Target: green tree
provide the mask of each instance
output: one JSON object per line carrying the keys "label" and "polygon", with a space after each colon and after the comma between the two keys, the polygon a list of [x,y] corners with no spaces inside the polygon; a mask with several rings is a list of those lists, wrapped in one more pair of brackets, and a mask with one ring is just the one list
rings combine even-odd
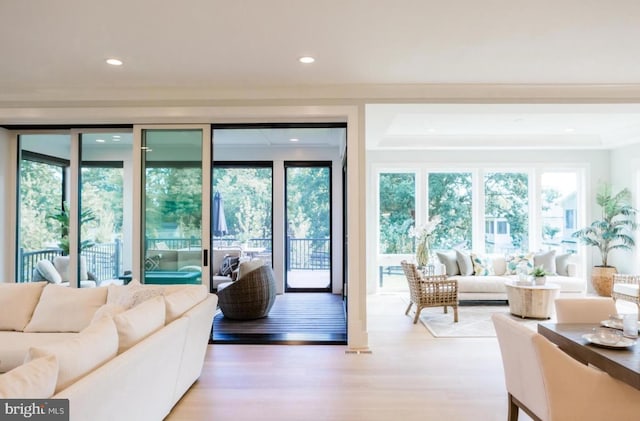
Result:
{"label": "green tree", "polygon": [[528,239],[528,175],[525,173],[517,173],[498,172],[494,173],[488,173],[485,177],[485,213],[486,217],[500,218],[505,218],[509,225],[512,245],[516,249],[522,250],[527,247]]}
{"label": "green tree", "polygon": [[412,253],[414,249],[414,239],[409,237],[409,230],[415,223],[415,173],[381,173],[379,179],[380,233],[379,231],[380,253],[393,254]]}
{"label": "green tree", "polygon": [[472,230],[472,177],[470,173],[454,172],[452,173],[430,173],[428,178],[429,194],[429,216],[439,215],[443,221],[434,229],[432,246],[436,249],[449,249],[453,247],[471,248]]}

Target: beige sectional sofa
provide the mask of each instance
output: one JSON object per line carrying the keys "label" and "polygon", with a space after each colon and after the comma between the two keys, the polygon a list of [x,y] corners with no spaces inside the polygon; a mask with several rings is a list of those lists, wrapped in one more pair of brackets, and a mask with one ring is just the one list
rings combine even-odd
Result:
{"label": "beige sectional sofa", "polygon": [[[458,280],[459,300],[483,301],[488,300],[507,300],[505,282],[518,280],[519,275],[514,273],[516,265],[529,270],[535,266],[544,266],[546,271],[553,274],[546,277],[546,282],[560,285],[560,292],[566,296],[573,295],[583,295],[586,291],[586,280],[577,274],[577,264],[570,260],[574,257],[567,255],[556,255],[554,251],[542,253],[514,256],[491,254],[482,256],[455,250],[437,253],[441,265],[440,272],[447,274],[450,279]],[[480,263],[474,265],[474,257]]]}
{"label": "beige sectional sofa", "polygon": [[70,420],[111,420],[115,419],[162,420],[201,373],[218,297],[209,293],[205,285],[141,285],[134,281],[128,285],[78,289],[39,282],[23,284],[0,283],[0,374],[0,398],[64,398],[70,400]]}

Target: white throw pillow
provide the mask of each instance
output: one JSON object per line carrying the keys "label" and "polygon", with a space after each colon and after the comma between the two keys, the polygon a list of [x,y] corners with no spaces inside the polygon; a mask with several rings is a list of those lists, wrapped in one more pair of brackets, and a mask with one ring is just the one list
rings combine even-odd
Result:
{"label": "white throw pillow", "polygon": [[0,283],[0,330],[4,330],[23,331],[25,327],[29,322],[40,298],[42,291],[48,282],[36,282],[32,283]]}
{"label": "white throw pillow", "polygon": [[47,260],[41,260],[36,263],[36,269],[40,274],[43,278],[52,283],[57,284],[62,283],[62,279],[60,273],[56,269],[51,261]]}
{"label": "white throw pillow", "polygon": [[114,321],[110,318],[103,318],[85,329],[78,335],[71,339],[40,346],[30,348],[25,359],[25,363],[40,357],[56,355],[59,365],[59,372],[55,392],[58,393],[82,377],[116,356],[118,348],[118,335]]}
{"label": "white throw pillow", "polygon": [[143,339],[165,325],[165,301],[162,295],[148,300],[128,310],[116,315],[113,319],[116,326],[119,340],[118,353],[119,354],[127,350]]}
{"label": "white throw pillow", "polygon": [[129,284],[124,286],[112,285],[108,286],[107,304],[116,304],[128,309],[133,307],[147,300],[164,294],[164,287],[153,285],[145,285],[141,284],[136,280],[132,280]]}
{"label": "white throw pillow", "polygon": [[243,262],[239,265],[238,271],[238,275],[237,280],[241,279],[244,276],[250,272],[263,266],[266,263],[261,259],[257,258],[249,261]]}
{"label": "white throw pillow", "polygon": [[78,332],[88,326],[97,310],[106,303],[107,288],[71,288],[52,284],[48,284],[44,289],[30,321],[24,329],[25,332]]}
{"label": "white throw pillow", "polygon": [[94,315],[90,323],[91,324],[99,320],[104,317],[109,317],[113,318],[118,314],[127,310],[123,307],[116,304],[105,304],[99,308]]}
{"label": "white throw pillow", "polygon": [[47,399],[53,396],[58,377],[58,363],[57,359],[53,354],[42,358],[38,358],[19,366],[8,372],[0,375],[0,398],[5,399]]}
{"label": "white throw pillow", "polygon": [[166,322],[167,324],[173,321],[197,304],[205,299],[209,293],[207,287],[203,285],[196,286],[190,286],[164,296],[166,304]]}

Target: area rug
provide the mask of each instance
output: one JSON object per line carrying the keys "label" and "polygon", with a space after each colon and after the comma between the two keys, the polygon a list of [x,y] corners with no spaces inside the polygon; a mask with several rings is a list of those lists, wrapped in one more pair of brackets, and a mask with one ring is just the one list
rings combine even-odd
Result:
{"label": "area rug", "polygon": [[[459,322],[454,323],[452,309],[449,308],[449,312],[445,314],[442,307],[436,308],[427,308],[422,310],[420,317],[420,321],[434,337],[439,338],[468,337],[495,337],[496,335],[491,319],[491,315],[495,313],[501,313],[509,315],[512,319],[522,323],[533,330],[537,330],[537,324],[543,320],[527,319],[523,319],[510,314],[508,306],[460,306],[458,309]],[[410,315],[416,314],[410,311]]]}

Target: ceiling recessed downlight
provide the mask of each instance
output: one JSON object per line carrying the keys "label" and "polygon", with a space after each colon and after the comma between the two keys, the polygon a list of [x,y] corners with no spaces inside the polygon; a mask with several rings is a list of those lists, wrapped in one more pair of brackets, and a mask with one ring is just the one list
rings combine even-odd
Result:
{"label": "ceiling recessed downlight", "polygon": [[114,66],[120,66],[124,63],[120,60],[115,58],[110,58],[106,60],[106,64],[107,63]]}
{"label": "ceiling recessed downlight", "polygon": [[314,58],[310,56],[303,56],[305,57],[300,57],[299,60],[302,63],[306,64],[310,64],[314,62],[315,62],[315,58]]}
{"label": "ceiling recessed downlight", "polygon": [[97,143],[103,143],[106,141],[103,139],[99,138],[95,140]]}
{"label": "ceiling recessed downlight", "polygon": [[289,141],[292,142],[297,142],[300,140],[297,138],[290,138]]}

